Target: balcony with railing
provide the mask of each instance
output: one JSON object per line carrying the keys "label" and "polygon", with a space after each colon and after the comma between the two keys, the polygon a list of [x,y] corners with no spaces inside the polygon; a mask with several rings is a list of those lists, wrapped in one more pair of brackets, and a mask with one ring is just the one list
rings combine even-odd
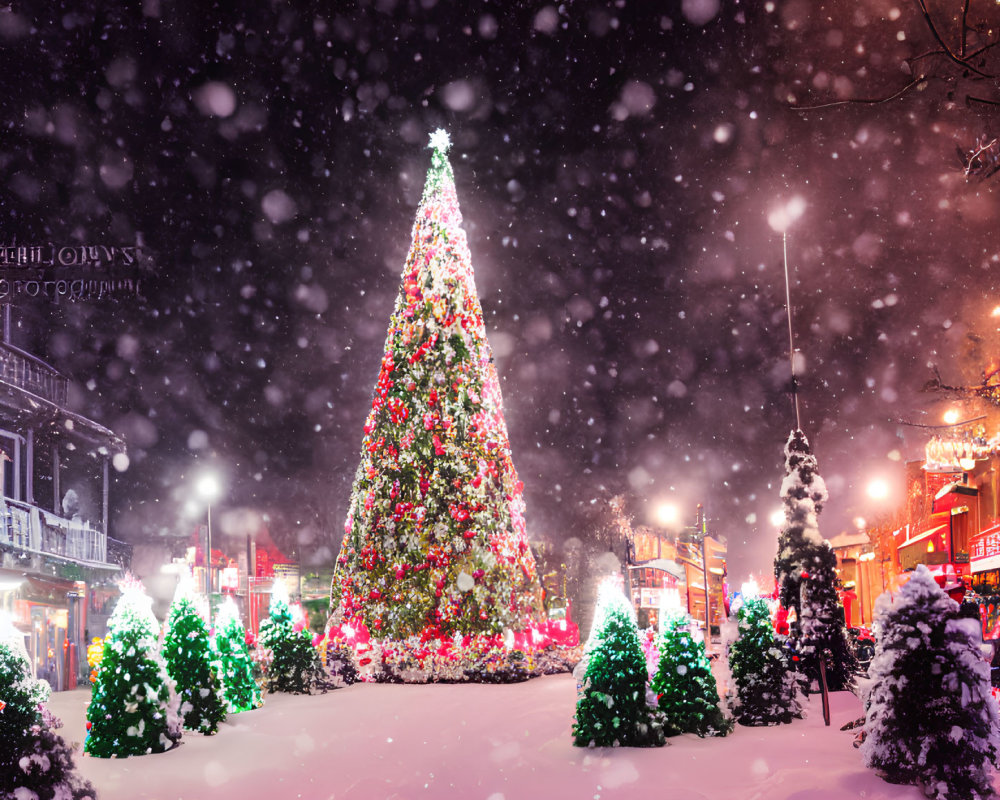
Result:
{"label": "balcony with railing", "polygon": [[42,360],[8,343],[0,342],[0,381],[32,393],[61,407],[66,406],[68,379]]}
{"label": "balcony with railing", "polygon": [[87,565],[114,566],[119,562],[108,560],[108,538],[105,533],[78,519],[68,520],[38,507],[8,498],[0,498],[0,545],[9,545],[21,551],[53,556]]}

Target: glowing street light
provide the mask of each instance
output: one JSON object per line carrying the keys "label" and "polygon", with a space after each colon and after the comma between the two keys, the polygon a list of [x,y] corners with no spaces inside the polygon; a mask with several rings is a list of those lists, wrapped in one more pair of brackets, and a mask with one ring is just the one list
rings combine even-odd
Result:
{"label": "glowing street light", "polygon": [[952,407],[945,411],[942,418],[945,424],[950,425],[954,425],[958,423],[961,415],[959,409]]}
{"label": "glowing street light", "polygon": [[786,515],[783,508],[779,508],[772,512],[769,518],[770,523],[777,528],[782,528],[786,522]]}
{"label": "glowing street light", "polygon": [[669,527],[675,524],[679,515],[677,507],[669,503],[663,503],[658,505],[655,511],[655,516],[658,523],[664,527]]}
{"label": "glowing street light", "polygon": [[882,479],[873,479],[867,484],[866,492],[871,499],[877,501],[882,501],[888,498],[890,491],[888,483]]}

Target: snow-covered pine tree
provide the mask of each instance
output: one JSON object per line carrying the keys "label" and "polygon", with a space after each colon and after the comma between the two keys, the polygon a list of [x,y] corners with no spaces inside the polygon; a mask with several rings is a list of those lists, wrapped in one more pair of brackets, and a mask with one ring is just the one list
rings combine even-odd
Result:
{"label": "snow-covered pine tree", "polygon": [[792,430],[785,446],[785,475],[780,489],[785,515],[785,524],[779,537],[777,554],[774,565],[781,605],[800,616],[800,582],[811,556],[824,543],[818,527],[818,516],[828,498],[828,492],[807,439],[801,430]]}
{"label": "snow-covered pine tree", "polygon": [[287,589],[282,581],[276,580],[272,589],[269,618],[260,624],[259,645],[271,651],[272,658],[265,674],[265,688],[270,692],[309,693],[325,684],[325,673],[318,654],[312,643],[312,634],[306,629],[296,630],[290,607]]}
{"label": "snow-covered pine tree", "polygon": [[725,736],[733,726],[720,709],[717,685],[702,641],[697,641],[691,633],[692,620],[683,611],[675,610],[661,614],[658,642],[659,659],[656,673],[651,683],[651,689],[656,694],[658,706],[664,715],[664,729],[667,736],[693,732],[699,736]]}
{"label": "snow-covered pine tree", "polygon": [[226,719],[227,709],[216,664],[217,657],[212,648],[208,627],[195,605],[192,588],[189,580],[182,578],[169,610],[162,652],[168,673],[173,680],[180,699],[179,709],[185,729],[211,735],[217,733],[219,724]]}
{"label": "snow-covered pine tree", "polygon": [[432,161],[412,232],[412,240],[388,333],[351,498],[344,537],[331,587],[331,623],[363,621],[374,638],[399,642],[410,637],[449,639],[455,634],[499,634],[505,629],[522,629],[529,617],[539,614],[540,588],[525,529],[522,485],[512,463],[499,383],[486,332],[447,150],[451,142],[441,129],[431,136]]}
{"label": "snow-covered pine tree", "polygon": [[261,691],[253,676],[253,664],[246,642],[246,633],[235,604],[231,597],[227,596],[217,614],[214,640],[225,697],[230,714],[259,708],[262,704]]}
{"label": "snow-covered pine tree", "polygon": [[823,658],[827,685],[830,691],[851,690],[860,669],[854,652],[849,643],[843,608],[835,587],[836,575],[836,555],[825,540],[820,547],[814,550],[806,563],[807,577],[803,578],[800,589],[802,594],[801,615],[797,629],[796,651],[799,656],[799,670],[810,683],[818,682],[820,674],[819,660]]}
{"label": "snow-covered pine tree", "polygon": [[83,800],[97,798],[94,788],[75,772],[71,747],[54,730],[62,725],[44,707],[50,692],[48,684],[33,678],[27,655],[10,637],[19,635],[10,625],[10,631],[0,631],[0,700],[3,704],[0,710],[0,798],[15,800],[31,798],[35,800]]}
{"label": "snow-covered pine tree", "polygon": [[730,646],[728,657],[730,670],[737,689],[737,702],[733,709],[734,716],[740,724],[748,726],[762,726],[790,723],[793,718],[802,716],[797,696],[797,679],[790,667],[788,655],[783,642],[776,638],[770,620],[770,612],[763,598],[748,596],[737,613],[738,637]]}
{"label": "snow-covered pine tree", "polygon": [[896,595],[883,594],[876,603],[876,653],[869,669],[871,681],[866,700],[865,742],[860,746],[867,765],[881,774],[888,782],[918,784],[927,796],[940,800],[982,800],[993,797],[992,774],[1000,747],[1000,727],[997,705],[990,692],[990,670],[979,649],[979,620],[959,617],[958,605],[941,590],[925,566],[921,564]]}
{"label": "snow-covered pine tree", "polygon": [[128,577],[120,584],[122,592],[109,622],[109,631],[93,688],[92,699],[87,711],[88,731],[84,746],[85,752],[98,757],[123,757],[165,751],[176,745],[182,734],[182,725],[178,711],[179,701],[158,648],[158,625],[152,610],[152,601],[138,580]]}
{"label": "snow-covered pine tree", "polygon": [[793,430],[785,446],[785,473],[780,492],[785,514],[785,525],[779,537],[775,571],[781,605],[793,612],[796,620],[791,633],[791,641],[799,656],[798,669],[808,686],[818,687],[820,676],[820,658],[825,660],[828,687],[832,690],[849,689],[853,684],[858,664],[848,642],[843,610],[836,589],[835,556],[819,532],[818,516],[829,495],[808,441],[801,430]]}
{"label": "snow-covered pine tree", "polygon": [[620,590],[606,581],[601,588],[592,631],[584,650],[586,666],[573,729],[575,746],[606,747],[624,746],[641,747],[662,746],[665,742],[662,714],[646,703],[647,665],[640,641],[634,611]]}

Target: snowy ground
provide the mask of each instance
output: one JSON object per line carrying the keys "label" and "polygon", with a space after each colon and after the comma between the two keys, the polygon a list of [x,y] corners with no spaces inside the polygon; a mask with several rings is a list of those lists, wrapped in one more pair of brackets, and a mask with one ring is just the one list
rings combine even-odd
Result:
{"label": "snowy ground", "polygon": [[[458,798],[465,800],[601,799],[667,797],[673,800],[829,800],[920,800],[918,789],[887,784],[865,769],[849,733],[838,728],[861,714],[860,702],[847,692],[832,696],[832,726],[824,727],[818,697],[810,702],[808,718],[783,727],[753,729],[739,727],[729,738],[701,740],[693,736],[675,737],[662,749],[574,749],[569,731],[575,704],[575,682],[570,675],[556,675],[512,685],[396,685],[360,684],[319,696],[270,695],[260,710],[232,716],[214,738],[186,733],[180,746],[169,753],[107,761],[78,755],[77,764],[98,790],[100,800],[236,798],[240,800]],[[88,690],[52,694],[50,708],[66,723],[61,732],[69,741],[82,741]]]}

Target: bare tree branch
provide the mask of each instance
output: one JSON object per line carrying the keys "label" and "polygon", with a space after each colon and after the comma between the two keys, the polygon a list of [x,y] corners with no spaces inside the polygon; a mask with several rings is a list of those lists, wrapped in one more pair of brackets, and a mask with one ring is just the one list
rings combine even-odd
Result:
{"label": "bare tree branch", "polygon": [[[962,58],[955,54],[945,42],[932,19],[927,8],[925,0],[915,0],[923,15],[926,23],[932,34],[943,49],[946,56],[956,64],[985,78],[992,78],[993,76],[981,71]],[[965,34],[964,27],[965,18],[963,14],[963,39]]]}
{"label": "bare tree branch", "polygon": [[926,76],[920,75],[895,93],[887,97],[881,98],[853,98],[815,105],[809,106],[791,106],[791,109],[797,111],[813,111],[843,105],[853,104],[858,105],[875,105],[890,102],[900,97],[914,87],[926,81]]}

